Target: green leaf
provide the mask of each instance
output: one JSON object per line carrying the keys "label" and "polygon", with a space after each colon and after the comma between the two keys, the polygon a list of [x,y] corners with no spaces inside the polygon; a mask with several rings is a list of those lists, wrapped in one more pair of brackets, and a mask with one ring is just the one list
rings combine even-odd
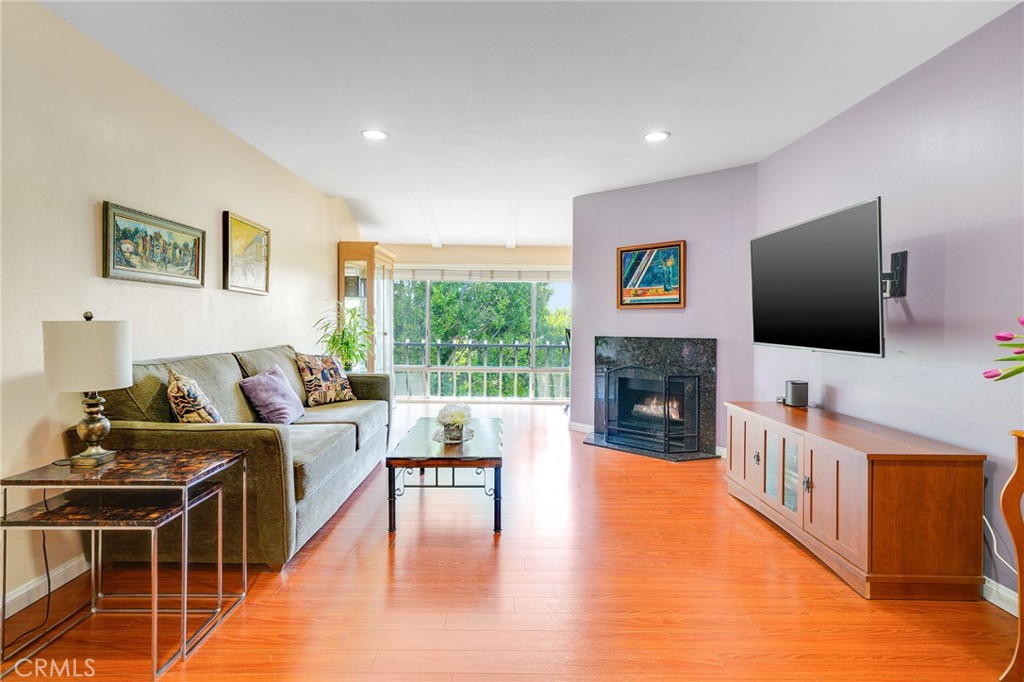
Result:
{"label": "green leaf", "polygon": [[1003,357],[999,358],[996,358],[995,361],[1005,361],[1020,362],[1024,362],[1024,355],[1014,355],[1012,356]]}
{"label": "green leaf", "polygon": [[1024,365],[1019,365],[1021,366],[1014,367],[1006,371],[1000,376],[994,379],[995,381],[999,381],[1015,376],[1019,374],[1024,373]]}
{"label": "green leaf", "polygon": [[1016,342],[1007,342],[1003,343],[996,344],[1001,347],[1014,348],[1024,348],[1024,343]]}

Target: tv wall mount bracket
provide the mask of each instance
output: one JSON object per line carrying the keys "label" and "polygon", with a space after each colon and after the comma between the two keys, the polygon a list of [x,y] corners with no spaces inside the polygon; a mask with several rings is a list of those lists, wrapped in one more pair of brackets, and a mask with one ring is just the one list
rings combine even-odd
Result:
{"label": "tv wall mount bracket", "polygon": [[906,284],[908,251],[901,251],[891,253],[890,272],[882,273],[881,282],[883,298],[897,298],[906,296]]}

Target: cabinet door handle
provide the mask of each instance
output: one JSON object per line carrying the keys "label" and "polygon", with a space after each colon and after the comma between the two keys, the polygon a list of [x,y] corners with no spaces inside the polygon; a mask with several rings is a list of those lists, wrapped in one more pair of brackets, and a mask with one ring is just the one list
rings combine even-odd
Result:
{"label": "cabinet door handle", "polygon": [[803,478],[802,486],[804,491],[808,493],[811,491],[811,480],[809,476],[805,475]]}
{"label": "cabinet door handle", "polygon": [[756,450],[753,459],[755,464],[760,464],[761,458],[760,453]]}

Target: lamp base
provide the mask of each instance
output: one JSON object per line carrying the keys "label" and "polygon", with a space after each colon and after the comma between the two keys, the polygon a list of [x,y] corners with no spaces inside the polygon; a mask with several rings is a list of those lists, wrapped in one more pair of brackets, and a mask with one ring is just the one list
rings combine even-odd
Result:
{"label": "lamp base", "polygon": [[72,468],[94,468],[113,461],[117,456],[117,451],[110,451],[99,448],[90,448],[85,451],[68,459]]}
{"label": "lamp base", "polygon": [[103,439],[109,434],[110,424],[108,420],[103,414],[103,405],[105,401],[96,391],[86,393],[82,403],[85,416],[76,427],[77,434],[87,446],[83,452],[70,458],[70,466],[74,468],[94,468],[111,461],[116,458],[117,452],[104,449],[101,444]]}

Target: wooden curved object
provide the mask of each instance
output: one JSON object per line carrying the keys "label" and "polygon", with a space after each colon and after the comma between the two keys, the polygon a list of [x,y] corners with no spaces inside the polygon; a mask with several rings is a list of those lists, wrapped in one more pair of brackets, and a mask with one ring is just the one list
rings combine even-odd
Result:
{"label": "wooden curved object", "polygon": [[[1017,565],[1019,570],[1021,553],[1024,543],[1024,516],[1022,516],[1021,502],[1024,497],[1024,431],[1011,431],[1010,435],[1016,437],[1016,461],[1015,468],[1003,489],[1000,499],[1001,510],[1009,531],[1014,550]],[[1024,657],[1021,650],[1021,622],[1018,616],[1017,640],[1012,660],[1000,679],[1012,682],[1024,682]],[[1018,572],[1017,583],[1017,594],[1021,594],[1021,577]]]}

